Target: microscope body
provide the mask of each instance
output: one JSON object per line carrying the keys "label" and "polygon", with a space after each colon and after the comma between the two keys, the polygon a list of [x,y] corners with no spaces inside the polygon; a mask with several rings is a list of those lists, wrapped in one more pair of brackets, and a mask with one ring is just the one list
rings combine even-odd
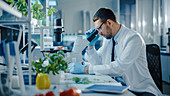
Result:
{"label": "microscope body", "polygon": [[68,62],[74,62],[72,63],[76,62],[81,63],[82,61],[82,52],[84,49],[89,43],[89,41],[85,39],[84,40],[82,36],[77,36],[77,39],[75,40],[73,48],[71,53],[69,54],[71,55],[67,58]]}
{"label": "microscope body", "polygon": [[84,40],[82,36],[77,36],[77,39],[75,40],[73,48],[71,53],[69,57],[68,59],[67,57],[68,62],[76,62],[81,63],[82,61],[82,52],[86,46],[88,46],[89,43],[95,38],[96,38],[97,34],[98,36],[98,31],[96,30],[93,32],[88,34],[91,34],[85,39]]}

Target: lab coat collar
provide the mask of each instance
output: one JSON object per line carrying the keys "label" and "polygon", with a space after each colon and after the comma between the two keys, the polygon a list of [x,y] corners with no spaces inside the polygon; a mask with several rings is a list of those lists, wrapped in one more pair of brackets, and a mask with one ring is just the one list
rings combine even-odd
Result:
{"label": "lab coat collar", "polygon": [[117,45],[118,43],[118,38],[120,34],[121,33],[124,26],[123,24],[123,28],[121,23],[121,26],[118,32],[114,37],[114,40]]}

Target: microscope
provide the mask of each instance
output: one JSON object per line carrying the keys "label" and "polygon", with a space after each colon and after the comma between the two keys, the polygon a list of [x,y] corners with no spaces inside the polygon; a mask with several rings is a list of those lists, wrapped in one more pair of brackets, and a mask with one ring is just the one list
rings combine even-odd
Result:
{"label": "microscope", "polygon": [[89,43],[95,38],[98,33],[97,29],[93,34],[90,35],[87,39],[83,39],[83,37],[81,36],[77,36],[77,38],[74,43],[74,44],[71,54],[70,52],[70,56],[67,58],[68,62],[75,62],[82,63],[82,51],[86,48],[84,47],[88,46]]}
{"label": "microscope", "polygon": [[44,31],[43,33],[44,29],[53,29],[54,31],[55,40],[53,41],[60,42],[62,41],[62,34],[64,31],[63,23],[63,19],[59,18],[60,19],[54,19],[54,26],[40,26],[41,33],[40,34],[40,50],[41,52],[45,52],[44,45]]}
{"label": "microscope", "polygon": [[63,19],[54,19],[54,26],[61,26],[61,28],[58,28],[54,29],[54,34],[56,43],[57,42],[61,42],[62,40],[62,34],[64,31],[63,23]]}
{"label": "microscope", "polygon": [[89,43],[89,41],[85,39],[84,40],[82,36],[77,36],[77,38],[74,42],[73,48],[71,53],[70,54],[67,59],[68,62],[76,62],[81,63],[82,61],[82,52],[84,49]]}

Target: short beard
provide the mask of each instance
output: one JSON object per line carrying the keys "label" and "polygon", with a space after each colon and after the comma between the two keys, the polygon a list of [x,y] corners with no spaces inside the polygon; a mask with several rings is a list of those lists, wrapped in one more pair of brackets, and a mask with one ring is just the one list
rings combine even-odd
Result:
{"label": "short beard", "polygon": [[[110,33],[109,36],[105,36],[106,39],[111,39],[112,37],[112,35]],[[111,27],[110,29],[107,25],[106,28],[108,31],[109,32],[111,32]]]}
{"label": "short beard", "polygon": [[107,36],[104,38],[109,39],[113,38],[111,37],[113,36]]}

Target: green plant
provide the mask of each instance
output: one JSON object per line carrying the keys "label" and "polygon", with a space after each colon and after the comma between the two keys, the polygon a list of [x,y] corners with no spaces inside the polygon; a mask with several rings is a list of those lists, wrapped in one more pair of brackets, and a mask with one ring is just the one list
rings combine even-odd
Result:
{"label": "green plant", "polygon": [[85,77],[81,79],[82,78],[77,77],[73,77],[72,80],[73,81],[75,81],[75,83],[80,84],[88,84],[93,82],[89,80],[88,77]]}
{"label": "green plant", "polygon": [[[29,15],[28,14],[28,6],[25,0],[20,0],[16,1],[12,0],[6,0],[6,2],[10,3],[10,6],[13,7],[13,6],[17,7],[17,10],[23,14],[25,16]],[[42,11],[43,7],[41,4],[38,4],[38,1],[35,1],[35,5],[34,3],[32,6],[33,17],[32,18],[39,20],[44,20],[45,18],[45,12]],[[52,9],[50,8],[46,8],[48,9],[48,13],[47,16],[51,16],[52,14],[52,12],[57,12],[57,10],[53,8]]]}
{"label": "green plant", "polygon": [[38,62],[36,62],[32,61],[32,70],[37,72],[38,73],[48,73],[48,75],[51,70],[54,75],[56,74],[59,74],[59,71],[62,70],[63,70],[65,73],[68,66],[66,61],[64,60],[65,56],[63,51],[59,51],[55,54],[45,54],[46,57],[42,59],[40,58]]}
{"label": "green plant", "polygon": [[48,8],[48,16],[51,16],[53,11],[54,12],[55,12],[56,14],[57,10],[53,8],[52,9],[48,7],[47,10]]}
{"label": "green plant", "polygon": [[22,13],[22,15],[27,16],[28,14],[28,8],[27,4],[25,0],[17,0],[19,1],[11,0],[6,0],[6,2],[9,2],[11,7],[15,6],[16,7],[18,11]]}
{"label": "green plant", "polygon": [[41,4],[38,4],[38,0],[37,2],[36,0],[34,5],[32,5],[33,14],[33,18],[37,19],[38,20],[44,20],[45,18],[44,19],[45,13],[42,11],[43,7]]}

